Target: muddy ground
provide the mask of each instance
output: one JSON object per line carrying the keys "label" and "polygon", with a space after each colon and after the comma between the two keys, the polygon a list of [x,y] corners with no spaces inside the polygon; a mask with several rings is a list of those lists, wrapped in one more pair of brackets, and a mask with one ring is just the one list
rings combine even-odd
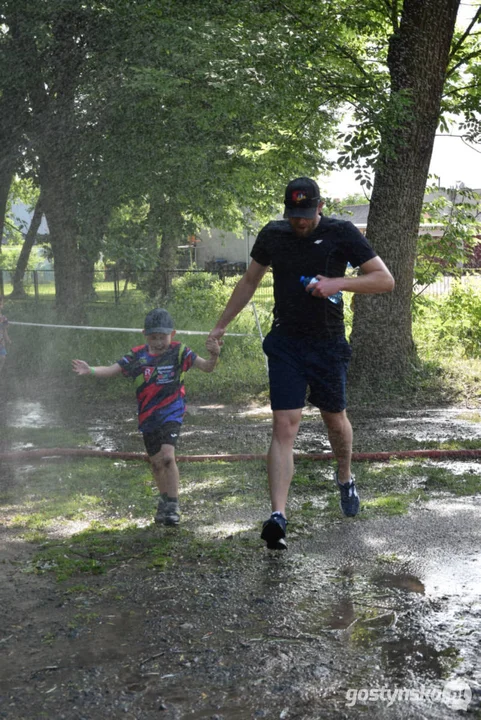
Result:
{"label": "muddy ground", "polygon": [[[481,717],[481,598],[481,493],[468,496],[440,493],[412,502],[406,514],[350,519],[315,512],[323,506],[323,490],[301,495],[293,485],[292,511],[304,509],[304,521],[293,524],[287,553],[268,552],[259,540],[260,526],[268,511],[267,489],[256,490],[259,502],[237,505],[227,512],[228,484],[208,503],[200,489],[184,496],[182,525],[178,528],[156,528],[148,515],[136,521],[148,542],[170,543],[172,562],[151,566],[140,551],[128,554],[102,574],[82,574],[58,581],[52,571],[33,562],[40,543],[25,536],[14,522],[12,500],[17,482],[28,489],[29,465],[3,463],[1,500],[0,627],[0,719],[102,720],[106,718],[242,720],[264,718],[311,720],[337,718],[431,718]],[[450,441],[481,438],[480,414],[464,407],[412,411],[352,411],[356,451],[428,447]],[[131,406],[94,411],[72,402],[59,406],[51,400],[30,401],[23,398],[5,402],[2,428],[23,428],[19,442],[0,443],[1,450],[34,447],[24,429],[46,427],[87,431],[90,446],[113,450],[142,451]],[[267,407],[234,408],[191,406],[178,453],[267,452],[271,419]],[[307,411],[295,449],[305,452],[328,450],[327,439],[313,412]],[[480,473],[477,462],[446,460],[449,471]],[[75,521],[49,528],[51,538],[79,532]],[[263,475],[262,463],[247,469],[243,487],[248,499],[249,473]],[[330,483],[331,467],[314,470]],[[196,471],[186,469],[186,489]]]}

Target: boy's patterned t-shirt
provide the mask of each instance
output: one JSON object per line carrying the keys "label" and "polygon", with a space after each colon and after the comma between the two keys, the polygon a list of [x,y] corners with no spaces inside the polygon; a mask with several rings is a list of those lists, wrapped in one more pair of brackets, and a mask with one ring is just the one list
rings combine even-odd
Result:
{"label": "boy's patterned t-shirt", "polygon": [[149,353],[148,345],[144,345],[133,348],[118,362],[124,375],[133,379],[137,395],[139,429],[143,432],[151,432],[166,422],[182,422],[185,410],[185,398],[184,375],[192,366],[197,356],[190,348],[178,342],[172,342],[166,352],[159,356]]}

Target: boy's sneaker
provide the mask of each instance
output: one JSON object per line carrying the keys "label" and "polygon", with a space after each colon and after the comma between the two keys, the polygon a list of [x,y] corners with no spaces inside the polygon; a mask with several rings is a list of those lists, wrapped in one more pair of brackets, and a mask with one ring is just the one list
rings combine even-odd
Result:
{"label": "boy's sneaker", "polygon": [[268,520],[263,523],[261,537],[267,544],[267,549],[278,550],[283,550],[287,549],[287,544],[285,538],[287,521],[281,512],[273,512]]}
{"label": "boy's sneaker", "polygon": [[344,515],[348,517],[352,517],[358,514],[360,507],[360,499],[355,484],[354,480],[351,476],[350,482],[345,484],[340,483],[338,479],[338,473],[336,471],[334,476],[338,487],[340,491],[340,507]]}
{"label": "boy's sneaker", "polygon": [[161,498],[158,504],[157,512],[154,519],[156,524],[161,524],[169,526],[178,525],[180,517],[178,501],[174,500],[168,500]]}

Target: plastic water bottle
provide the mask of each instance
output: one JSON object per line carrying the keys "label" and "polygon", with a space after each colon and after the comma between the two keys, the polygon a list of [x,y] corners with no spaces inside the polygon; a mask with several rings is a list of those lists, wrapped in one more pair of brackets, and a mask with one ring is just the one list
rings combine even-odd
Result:
{"label": "plastic water bottle", "polygon": [[[342,299],[342,292],[338,290],[338,292],[326,298],[335,304],[339,304]],[[306,287],[310,284],[318,281],[319,280],[315,277],[310,278],[306,276],[301,276],[300,280],[302,284]],[[313,288],[308,292],[312,292]]]}

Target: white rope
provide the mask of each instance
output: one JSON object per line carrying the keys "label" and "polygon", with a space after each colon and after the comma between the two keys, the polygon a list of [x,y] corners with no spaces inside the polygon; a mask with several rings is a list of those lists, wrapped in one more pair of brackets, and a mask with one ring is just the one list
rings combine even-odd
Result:
{"label": "white rope", "polygon": [[[50,324],[32,323],[9,320],[9,325],[31,326],[36,327],[54,328],[69,329],[90,330],[137,333],[142,333],[142,329],[134,328],[113,328],[109,327],[87,326],[58,325]],[[197,335],[209,335],[209,332],[205,331],[198,331],[176,330],[176,334]],[[225,333],[224,337],[228,336],[233,337],[252,337],[253,335],[242,333]]]}

